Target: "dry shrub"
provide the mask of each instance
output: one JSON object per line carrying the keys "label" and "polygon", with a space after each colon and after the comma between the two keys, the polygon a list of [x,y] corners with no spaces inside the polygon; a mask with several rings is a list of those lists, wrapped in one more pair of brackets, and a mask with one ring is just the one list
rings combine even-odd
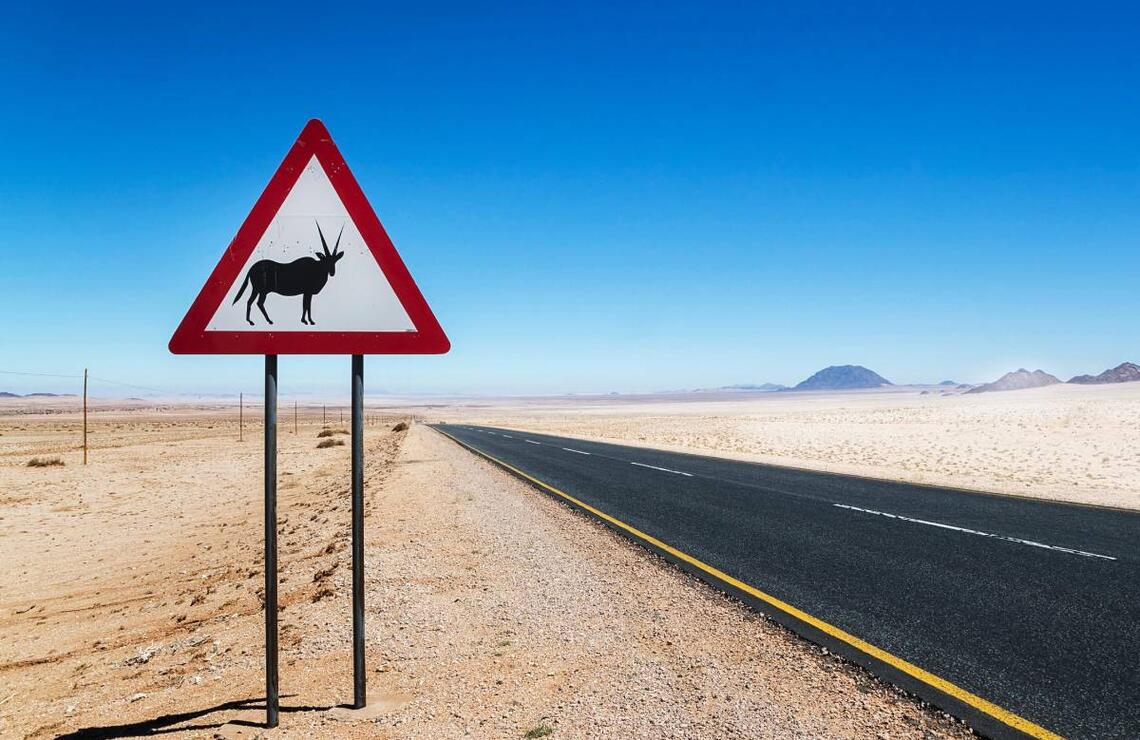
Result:
{"label": "dry shrub", "polygon": [[311,596],[311,602],[315,603],[325,599],[335,597],[336,594],[334,590],[328,587],[322,587]]}
{"label": "dry shrub", "polygon": [[317,449],[323,449],[338,446],[342,446],[346,443],[341,439],[327,438],[329,439],[324,439],[317,444]]}
{"label": "dry shrub", "polygon": [[335,435],[345,435],[349,434],[348,430],[344,429],[335,429],[325,428],[317,434],[318,438],[322,438],[331,437]]}
{"label": "dry shrub", "polygon": [[409,428],[407,422],[398,422],[392,429],[393,432],[398,432],[405,431]]}
{"label": "dry shrub", "polygon": [[27,466],[40,468],[41,467],[62,466],[66,464],[64,462],[60,457],[57,456],[53,457],[35,457],[28,461]]}

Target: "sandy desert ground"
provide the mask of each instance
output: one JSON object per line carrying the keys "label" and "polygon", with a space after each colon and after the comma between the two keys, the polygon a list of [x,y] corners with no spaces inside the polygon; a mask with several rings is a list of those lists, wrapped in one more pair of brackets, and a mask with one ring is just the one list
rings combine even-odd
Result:
{"label": "sandy desert ground", "polygon": [[1140,382],[1098,386],[1060,385],[1021,391],[969,394],[937,388],[908,388],[832,393],[718,393],[630,398],[606,397],[456,403],[446,408],[423,408],[420,412],[436,418],[731,457],[768,463],[1132,509],[1140,508]]}
{"label": "sandy desert ground", "polygon": [[[370,708],[360,713],[339,708],[351,695],[347,446],[316,450],[320,419],[306,413],[295,436],[284,417],[280,435],[281,679],[283,710],[279,731],[261,731],[262,666],[260,428],[248,420],[245,442],[238,442],[233,409],[163,408],[101,409],[91,416],[91,464],[81,465],[76,413],[0,412],[0,697],[0,737],[123,737],[157,733],[199,737],[520,737],[550,729],[556,737],[961,737],[969,734],[961,725],[826,654],[469,454],[422,425],[394,433],[387,417],[366,429],[368,647]],[[60,455],[63,466],[28,468],[30,457]],[[611,410],[582,414],[583,423],[616,423]],[[671,424],[694,428],[709,410]],[[555,426],[557,418],[536,416],[535,422]]]}

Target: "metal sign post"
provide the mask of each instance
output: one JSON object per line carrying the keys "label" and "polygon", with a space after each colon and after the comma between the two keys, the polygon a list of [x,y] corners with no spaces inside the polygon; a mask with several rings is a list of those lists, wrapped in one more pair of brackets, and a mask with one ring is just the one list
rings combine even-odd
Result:
{"label": "metal sign post", "polygon": [[277,414],[277,355],[265,355],[264,459],[264,585],[265,607],[266,724],[268,729],[277,727],[279,708],[278,677],[278,608],[276,500]]}
{"label": "metal sign post", "polygon": [[363,708],[366,704],[364,609],[364,580],[363,483],[363,375],[364,359],[362,355],[352,355],[351,402],[351,506],[353,622],[354,708]]}

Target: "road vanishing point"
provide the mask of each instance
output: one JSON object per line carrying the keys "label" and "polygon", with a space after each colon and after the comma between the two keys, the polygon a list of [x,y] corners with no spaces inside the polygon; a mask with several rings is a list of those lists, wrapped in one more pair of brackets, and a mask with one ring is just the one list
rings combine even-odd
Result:
{"label": "road vanishing point", "polygon": [[982,734],[993,737],[1138,738],[1140,724],[1140,513],[834,474],[480,426],[442,424],[432,427],[546,492],[583,511],[797,632],[968,722]]}

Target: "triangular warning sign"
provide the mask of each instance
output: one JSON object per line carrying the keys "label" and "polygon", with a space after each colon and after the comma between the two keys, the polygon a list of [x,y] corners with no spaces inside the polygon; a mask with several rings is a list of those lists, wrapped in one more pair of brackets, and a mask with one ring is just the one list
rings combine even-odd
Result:
{"label": "triangular warning sign", "polygon": [[323,124],[314,118],[305,126],[170,340],[169,349],[175,354],[428,354],[448,352],[449,342]]}

